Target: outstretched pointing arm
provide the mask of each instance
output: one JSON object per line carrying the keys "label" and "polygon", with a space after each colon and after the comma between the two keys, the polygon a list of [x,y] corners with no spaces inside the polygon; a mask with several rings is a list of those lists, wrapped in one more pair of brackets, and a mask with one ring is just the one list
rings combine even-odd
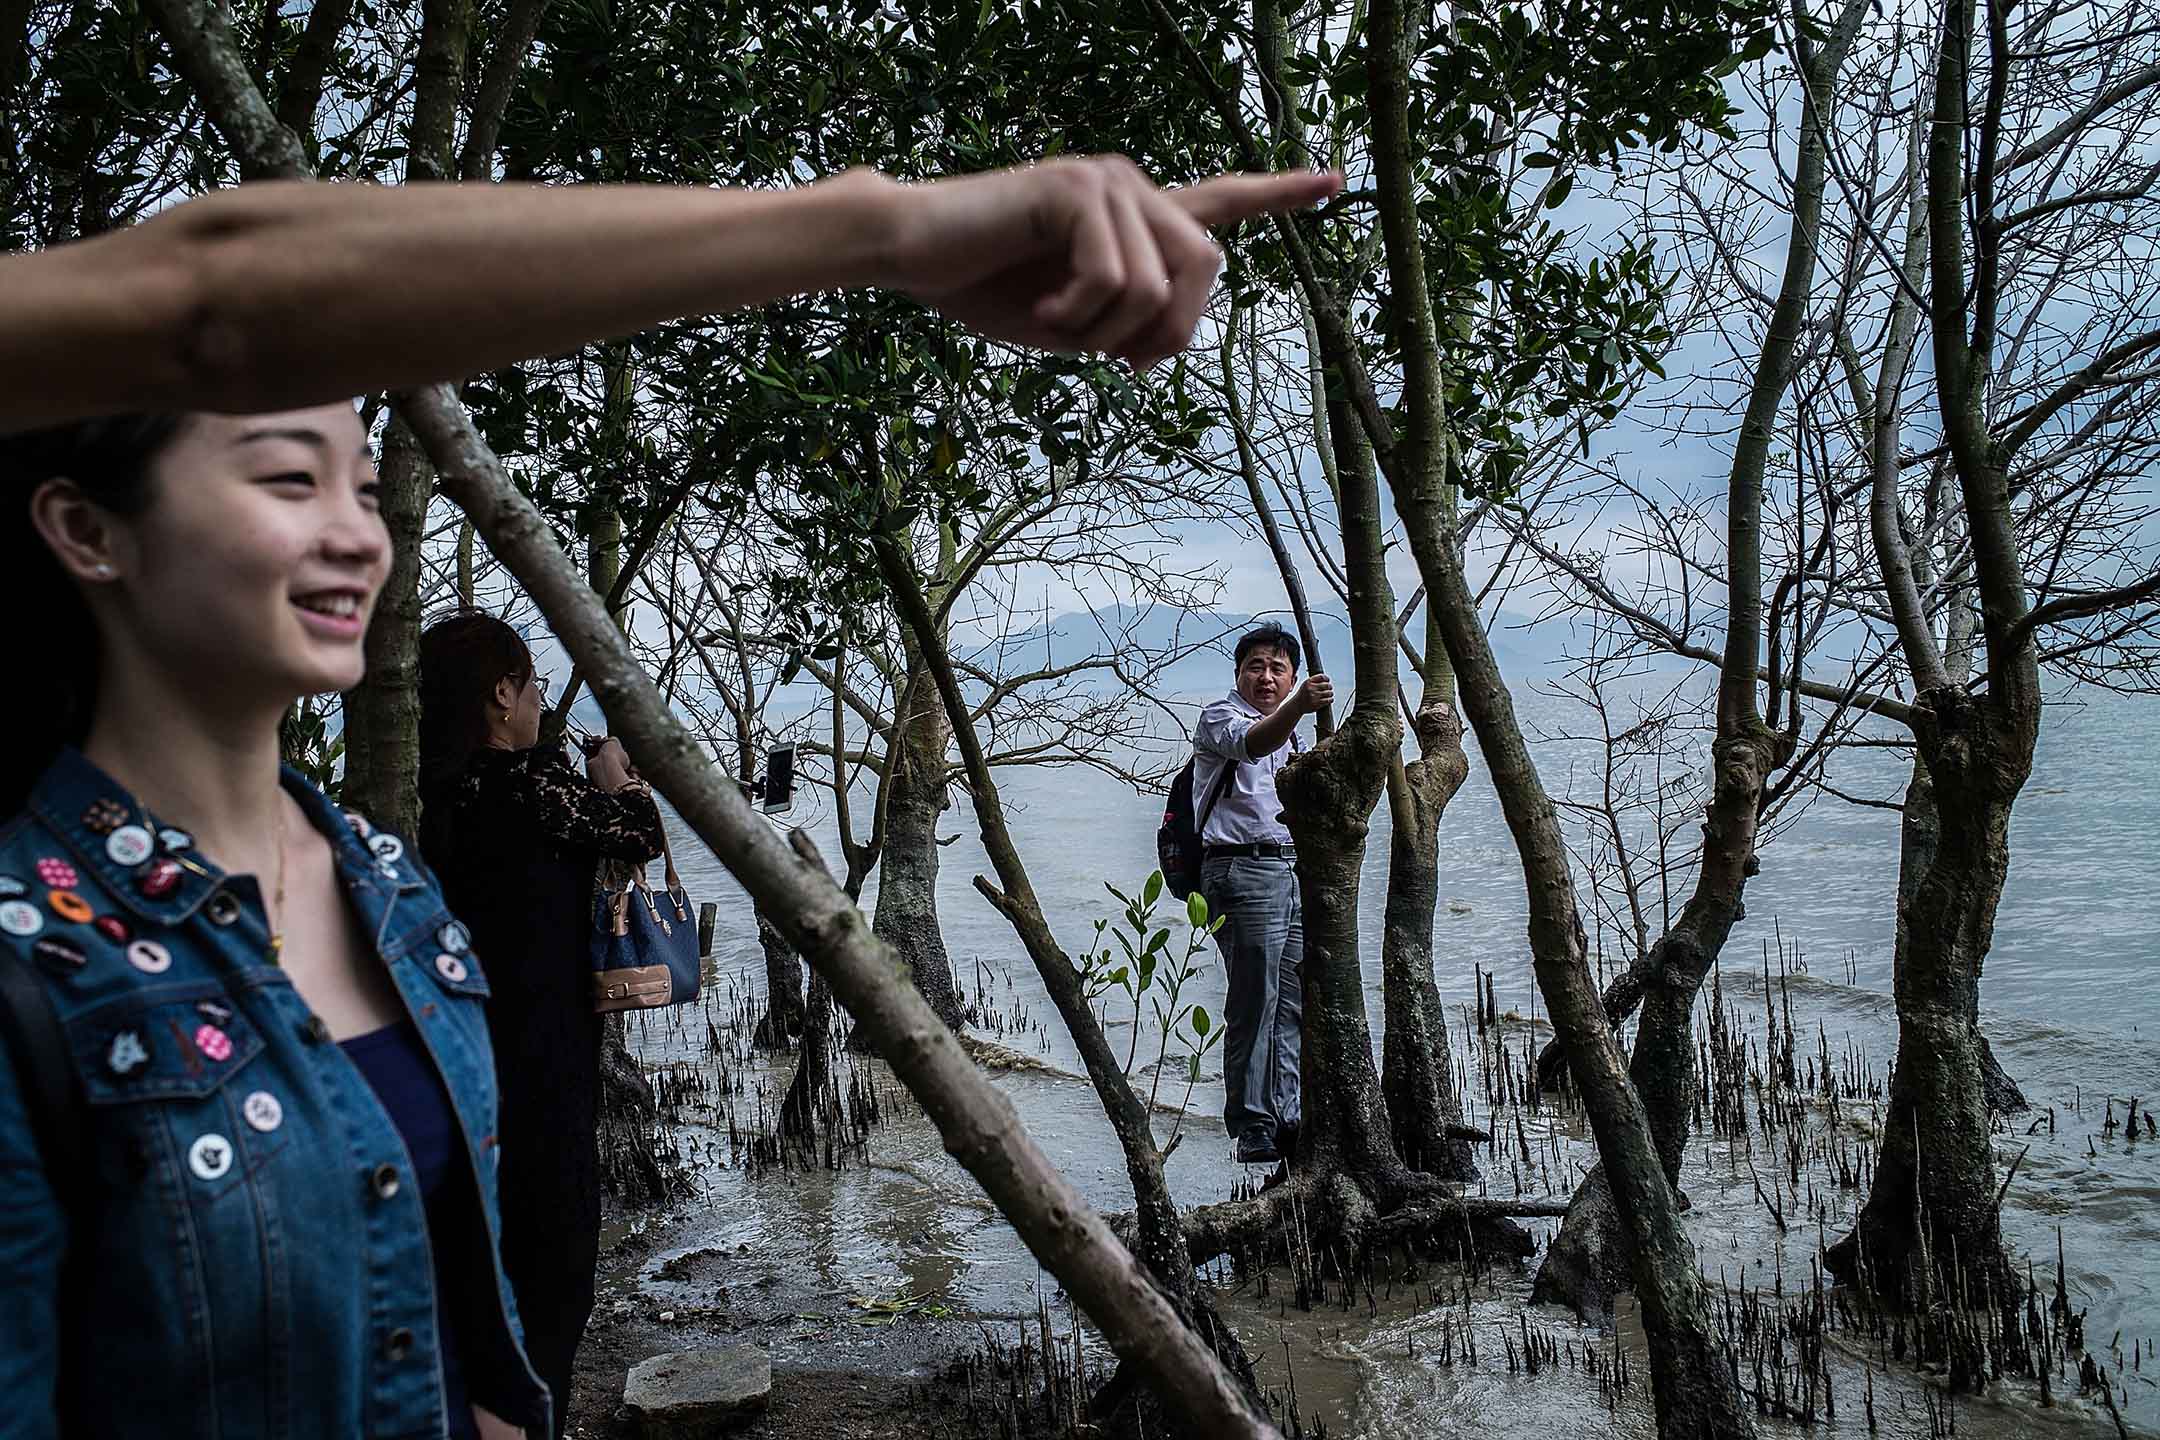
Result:
{"label": "outstretched pointing arm", "polygon": [[1163,192],[1121,157],[1098,157],[911,185],[861,170],[790,190],[456,184],[389,187],[286,181],[249,184],[189,201],[129,230],[0,260],[0,432],[118,411],[199,409],[239,413],[291,407],[467,376],[681,317],[751,306],[794,294],[871,285],[902,290],[995,338],[1038,348],[1106,352],[1145,366],[1185,347],[1220,262],[1205,228],[1316,202],[1338,188],[1334,174],[1235,175]]}

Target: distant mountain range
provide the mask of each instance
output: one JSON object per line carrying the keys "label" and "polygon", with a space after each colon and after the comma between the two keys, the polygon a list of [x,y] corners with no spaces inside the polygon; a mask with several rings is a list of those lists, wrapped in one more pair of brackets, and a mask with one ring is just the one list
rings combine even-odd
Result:
{"label": "distant mountain range", "polygon": [[[1125,645],[1138,655],[1185,651],[1159,674],[1156,687],[1165,695],[1201,695],[1230,687],[1231,656],[1236,639],[1255,624],[1272,619],[1296,634],[1294,619],[1287,611],[1258,614],[1223,611],[1184,611],[1165,606],[1145,608],[1119,605],[1098,611],[1068,613],[1007,640],[1007,669],[1014,663],[1048,666],[1068,665]],[[1561,618],[1540,622],[1502,611],[1489,631],[1502,670],[1513,677],[1541,671],[1563,658],[1571,627]],[[1322,662],[1332,675],[1348,676],[1352,642],[1347,615],[1322,611],[1313,619]],[[1116,680],[1105,671],[1100,683],[1113,685]],[[1401,667],[1406,680],[1411,676],[1406,658]],[[1303,670],[1313,668],[1309,656]]]}

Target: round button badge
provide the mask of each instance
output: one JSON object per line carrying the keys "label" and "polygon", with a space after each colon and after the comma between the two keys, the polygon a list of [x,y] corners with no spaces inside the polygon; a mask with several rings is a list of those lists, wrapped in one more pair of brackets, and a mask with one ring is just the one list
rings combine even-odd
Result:
{"label": "round button badge", "polygon": [[452,983],[461,983],[468,977],[468,968],[462,960],[453,954],[444,953],[436,957],[435,965],[438,972],[444,979]]}
{"label": "round button badge", "polygon": [[250,1127],[261,1133],[269,1133],[279,1128],[283,1119],[282,1105],[276,1096],[267,1091],[258,1090],[248,1095],[242,1104],[242,1115]]}
{"label": "round button badge", "polygon": [[44,926],[43,914],[34,906],[21,900],[0,901],[0,931],[16,937],[26,937],[37,934]]}
{"label": "round button badge", "polygon": [[159,831],[158,838],[166,850],[175,852],[185,850],[192,846],[192,838],[187,832],[174,828],[166,828]]}
{"label": "round button badge", "polygon": [[138,940],[129,945],[126,953],[130,964],[143,973],[160,974],[169,969],[172,963],[171,953],[156,941]]}
{"label": "round button badge", "polygon": [[392,864],[402,857],[404,848],[402,842],[397,836],[387,833],[377,833],[368,842],[369,848],[377,860],[383,864]]}
{"label": "round button badge", "polygon": [[222,1135],[211,1133],[199,1137],[188,1149],[188,1162],[192,1173],[201,1180],[212,1181],[222,1178],[232,1167],[234,1157],[232,1143]]}
{"label": "round button badge", "polygon": [[213,1063],[221,1063],[229,1059],[233,1053],[233,1043],[224,1031],[211,1024],[204,1024],[195,1031],[193,1040],[197,1050]]}
{"label": "round button badge", "polygon": [[464,954],[469,947],[468,936],[463,926],[454,921],[443,926],[438,935],[439,943],[443,949],[453,954]]}
{"label": "round button badge", "polygon": [[63,919],[76,923],[89,923],[93,917],[94,911],[87,901],[71,890],[56,889],[48,893],[47,901],[52,911]]}
{"label": "round button badge", "polygon": [[135,866],[153,854],[155,843],[149,830],[139,825],[130,824],[115,829],[106,839],[106,849],[111,860],[122,866]]}

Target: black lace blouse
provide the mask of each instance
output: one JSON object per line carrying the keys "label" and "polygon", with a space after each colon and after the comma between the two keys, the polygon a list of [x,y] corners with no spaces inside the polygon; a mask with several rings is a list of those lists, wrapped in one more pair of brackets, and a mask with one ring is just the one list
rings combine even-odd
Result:
{"label": "black lace blouse", "polygon": [[662,822],[655,800],[641,787],[611,794],[592,785],[557,747],[520,751],[480,749],[459,776],[430,797],[422,828],[423,855],[439,877],[452,911],[466,926],[492,993],[488,1009],[500,1091],[499,1191],[502,1199],[504,1260],[525,1309],[528,1289],[550,1288],[549,1275],[589,1297],[601,1210],[596,1139],[601,1023],[593,1008],[589,964],[596,870],[603,861],[644,863],[661,853]]}

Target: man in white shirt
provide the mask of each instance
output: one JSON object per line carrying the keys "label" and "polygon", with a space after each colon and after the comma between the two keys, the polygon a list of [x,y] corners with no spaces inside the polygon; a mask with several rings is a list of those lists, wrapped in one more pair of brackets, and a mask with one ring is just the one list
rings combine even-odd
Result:
{"label": "man in white shirt", "polygon": [[1229,977],[1224,1019],[1225,1120],[1241,1164],[1279,1161],[1300,1118],[1302,916],[1290,834],[1281,822],[1275,774],[1296,751],[1294,732],[1299,719],[1331,703],[1333,685],[1319,673],[1297,684],[1301,647],[1281,626],[1269,622],[1243,635],[1234,650],[1236,690],[1202,710],[1194,734],[1193,792],[1203,852],[1201,887],[1211,914],[1228,917],[1216,938]]}

